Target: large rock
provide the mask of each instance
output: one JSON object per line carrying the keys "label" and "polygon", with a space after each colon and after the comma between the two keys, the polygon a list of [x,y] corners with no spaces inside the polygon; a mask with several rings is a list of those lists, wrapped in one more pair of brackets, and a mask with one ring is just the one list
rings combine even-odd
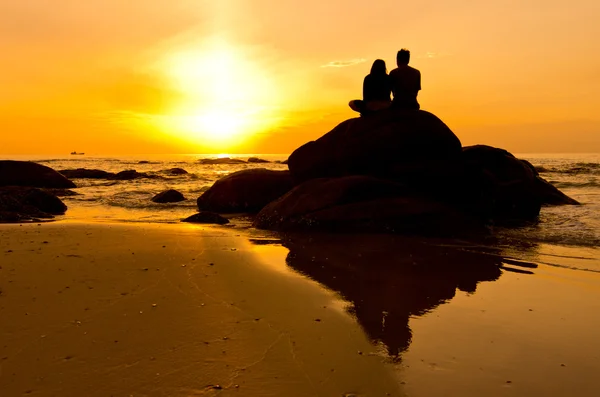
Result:
{"label": "large rock", "polygon": [[454,235],[483,230],[483,223],[446,204],[424,196],[398,183],[367,176],[349,176],[337,178],[321,178],[308,181],[296,187],[285,195],[264,208],[255,218],[254,227],[282,231],[299,230],[321,230],[337,232],[416,232],[421,234]]}
{"label": "large rock", "polygon": [[170,189],[159,193],[152,198],[151,201],[157,203],[173,203],[178,202],[185,201],[184,195],[178,191],[173,189]]}
{"label": "large rock", "polygon": [[0,160],[0,186],[26,186],[44,188],[72,188],[76,187],[74,183],[53,169],[43,165],[31,162],[22,161]]}
{"label": "large rock", "polygon": [[285,194],[294,186],[289,171],[277,171],[260,168],[239,171],[226,176],[215,182],[213,186],[197,199],[198,209],[220,213],[257,212],[269,203]]}
{"label": "large rock", "polygon": [[52,194],[41,189],[29,187],[9,186],[11,187],[0,187],[0,222],[18,222],[28,220],[35,218],[53,218],[53,215],[60,215],[66,213],[67,207],[59,198]]}
{"label": "large rock", "polygon": [[335,177],[356,174],[389,177],[397,166],[429,164],[433,167],[456,159],[461,153],[461,143],[451,130],[436,116],[425,111],[403,110],[385,110],[369,116],[351,119],[343,122],[322,137],[306,144],[294,151],[287,161],[292,177],[298,182],[321,177]]}

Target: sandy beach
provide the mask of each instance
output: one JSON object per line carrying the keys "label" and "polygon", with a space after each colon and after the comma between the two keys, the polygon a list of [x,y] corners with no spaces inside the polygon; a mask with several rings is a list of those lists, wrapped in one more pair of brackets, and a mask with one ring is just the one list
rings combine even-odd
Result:
{"label": "sandy beach", "polygon": [[203,395],[278,396],[596,396],[600,388],[600,342],[596,335],[600,324],[600,274],[553,267],[541,263],[513,263],[501,252],[396,236],[280,236],[250,229],[170,225],[53,222],[40,224],[0,225],[0,388],[2,396],[198,396]]}

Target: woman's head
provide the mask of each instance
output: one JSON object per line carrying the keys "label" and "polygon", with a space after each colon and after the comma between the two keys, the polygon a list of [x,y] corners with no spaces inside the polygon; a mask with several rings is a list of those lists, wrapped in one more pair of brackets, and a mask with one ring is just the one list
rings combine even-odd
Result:
{"label": "woman's head", "polygon": [[385,61],[381,59],[378,59],[374,61],[374,62],[371,69],[371,74],[386,74],[387,70]]}

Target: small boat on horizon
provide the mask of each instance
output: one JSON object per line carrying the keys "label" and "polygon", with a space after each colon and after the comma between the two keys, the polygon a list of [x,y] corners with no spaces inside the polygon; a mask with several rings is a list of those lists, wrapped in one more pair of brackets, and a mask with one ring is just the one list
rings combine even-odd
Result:
{"label": "small boat on horizon", "polygon": [[86,153],[80,152],[78,152],[74,151],[69,154],[74,155],[83,155]]}

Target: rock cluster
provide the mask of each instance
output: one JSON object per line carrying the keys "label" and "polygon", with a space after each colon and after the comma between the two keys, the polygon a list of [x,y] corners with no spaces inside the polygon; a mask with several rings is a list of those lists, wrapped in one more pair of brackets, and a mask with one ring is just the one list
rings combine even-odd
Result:
{"label": "rock cluster", "polygon": [[16,186],[10,186],[8,187],[0,187],[0,222],[15,222],[34,221],[40,219],[49,219],[54,218],[54,215],[61,215],[66,212],[67,206],[57,197],[53,194],[43,189],[30,187]]}
{"label": "rock cluster", "polygon": [[50,219],[57,215],[64,214],[68,207],[56,195],[71,195],[75,193],[66,189],[74,188],[75,184],[59,173],[48,167],[33,162],[0,160],[0,222],[13,222],[36,221],[40,219]]}
{"label": "rock cluster", "polygon": [[464,147],[454,133],[437,116],[425,111],[403,110],[385,110],[369,116],[344,121],[324,136],[297,148],[288,159],[289,173],[254,169],[237,172],[218,181],[198,199],[198,208],[220,212],[259,212],[254,221],[255,227],[273,230],[316,230],[370,232],[410,232],[453,235],[480,231],[489,225],[520,223],[537,219],[542,205],[579,204],[542,179],[530,163],[518,159],[505,150],[483,145]]}

